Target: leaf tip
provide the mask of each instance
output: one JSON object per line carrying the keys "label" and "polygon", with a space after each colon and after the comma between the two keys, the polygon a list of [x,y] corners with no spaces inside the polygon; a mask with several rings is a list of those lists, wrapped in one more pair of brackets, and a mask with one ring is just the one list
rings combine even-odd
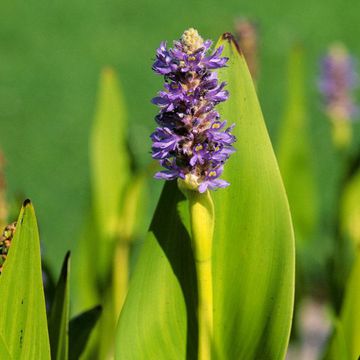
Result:
{"label": "leaf tip", "polygon": [[67,262],[69,259],[71,255],[71,251],[69,250],[68,250],[65,255],[64,261]]}
{"label": "leaf tip", "polygon": [[229,32],[224,32],[222,36],[222,40],[226,40],[227,41],[231,44],[233,44],[240,55],[241,56],[242,56],[242,52],[233,34]]}
{"label": "leaf tip", "polygon": [[31,205],[31,200],[30,199],[26,199],[25,201],[24,199],[23,206],[23,207],[27,207],[27,206]]}
{"label": "leaf tip", "polygon": [[115,78],[115,70],[110,66],[105,66],[104,68],[103,66],[102,73],[102,77],[104,78],[111,79]]}

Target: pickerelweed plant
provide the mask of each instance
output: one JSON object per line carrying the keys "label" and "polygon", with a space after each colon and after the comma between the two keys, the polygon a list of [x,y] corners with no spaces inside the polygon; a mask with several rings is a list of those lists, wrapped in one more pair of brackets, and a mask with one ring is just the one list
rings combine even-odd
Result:
{"label": "pickerelweed plant", "polygon": [[228,182],[219,178],[223,171],[224,163],[235,150],[232,145],[236,138],[230,133],[234,125],[225,129],[226,121],[220,121],[220,115],[215,109],[216,105],[227,100],[229,94],[224,88],[227,83],[219,81],[216,70],[225,66],[229,58],[220,56],[224,47],[219,47],[212,54],[207,55],[212,43],[209,39],[204,41],[195,29],[191,28],[184,32],[180,40],[174,42],[174,47],[169,49],[164,41],[158,48],[153,69],[156,73],[165,76],[165,91],[161,91],[152,101],[161,108],[156,120],[159,126],[151,136],[153,142],[152,155],[165,169],[154,176],[159,179],[170,180],[177,179],[180,188],[189,200],[192,236],[192,245],[195,259],[199,297],[198,304],[199,339],[199,359],[210,359],[213,327],[212,272],[211,263],[214,220],[214,207],[209,191],[228,186]]}
{"label": "pickerelweed plant", "polygon": [[204,41],[194,29],[188,29],[171,49],[161,42],[152,70],[165,77],[165,87],[153,101],[161,109],[156,117],[158,127],[151,136],[153,155],[163,168],[154,177],[166,180],[148,231],[134,268],[125,302],[118,322],[115,354],[117,359],[157,360],[178,359],[284,359],[289,337],[293,303],[294,281],[294,247],[292,227],[285,191],[251,77],[243,55],[231,34],[223,34],[212,50],[210,41]]}

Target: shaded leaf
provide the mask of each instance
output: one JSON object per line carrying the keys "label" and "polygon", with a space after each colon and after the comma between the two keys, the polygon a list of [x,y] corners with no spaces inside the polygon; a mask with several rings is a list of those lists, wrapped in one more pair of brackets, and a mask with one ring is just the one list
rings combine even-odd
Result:
{"label": "shaded leaf", "polygon": [[55,290],[54,298],[49,317],[48,328],[49,326],[49,336],[51,348],[51,355],[52,359],[64,360],[68,359],[68,334],[69,312],[70,301],[69,286],[70,256],[70,252],[68,252],[65,257],[62,267],[61,273]]}
{"label": "shaded leaf", "polygon": [[101,306],[97,306],[79,315],[71,320],[69,326],[69,360],[75,360],[79,359],[85,348],[89,337],[101,314],[102,310]]}
{"label": "shaded leaf", "polygon": [[146,240],[143,246],[130,282],[129,291],[118,324],[116,348],[116,358],[121,359],[184,359],[197,359],[197,327],[195,311],[197,302],[195,268],[188,229],[188,211],[187,202],[178,189],[176,182],[167,182],[164,187]]}

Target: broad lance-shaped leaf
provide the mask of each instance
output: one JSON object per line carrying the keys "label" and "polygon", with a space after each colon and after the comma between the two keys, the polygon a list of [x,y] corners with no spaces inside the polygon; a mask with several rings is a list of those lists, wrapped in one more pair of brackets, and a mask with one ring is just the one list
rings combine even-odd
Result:
{"label": "broad lance-shaped leaf", "polygon": [[336,323],[335,332],[330,343],[330,347],[325,359],[330,360],[340,359],[343,360],[356,360],[360,355],[360,273],[360,252],[358,249],[356,259],[351,274],[347,283],[345,296],[341,311],[340,318]]}
{"label": "broad lance-shaped leaf", "polygon": [[[231,158],[225,168],[224,178],[231,182],[231,186],[214,193],[215,207],[215,224],[213,262],[214,324],[215,341],[213,359],[284,359],[290,331],[294,291],[294,240],[288,204],[276,161],[264,123],[254,88],[244,60],[239,54],[230,37],[226,36],[220,43],[225,46],[224,54],[230,58],[228,67],[221,71],[220,77],[228,83],[230,98],[221,108],[221,116],[236,124],[234,131],[238,139],[236,145],[237,151]],[[116,359],[197,359],[197,326],[196,315],[197,295],[195,269],[192,251],[190,246],[188,205],[174,182],[166,183],[145,242],[133,273],[127,298],[118,323],[116,351]]]}
{"label": "broad lance-shaped leaf", "polygon": [[289,198],[290,207],[297,241],[297,246],[303,246],[314,234],[315,226],[317,222],[317,198],[315,186],[315,179],[313,157],[309,133],[309,124],[308,117],[306,113],[305,88],[304,53],[301,47],[297,46],[291,51],[288,68],[288,98],[286,102],[286,106],[285,115],[280,129],[279,144],[277,154],[281,171],[284,181],[287,194]]}
{"label": "broad lance-shaped leaf", "polygon": [[54,299],[50,313],[48,325],[49,327],[49,335],[51,347],[51,356],[53,360],[68,360],[68,345],[69,341],[68,336],[69,310],[70,303],[69,284],[70,258],[70,252],[68,252],[65,257],[59,279],[56,287]]}
{"label": "broad lance-shaped leaf", "polygon": [[237,138],[236,151],[226,164],[223,177],[232,184],[228,188],[215,192],[213,196],[215,207],[215,224],[213,258],[214,288],[214,322],[215,344],[218,359],[284,359],[288,342],[292,318],[294,291],[294,238],[287,198],[271,143],[266,128],[253,83],[244,58],[239,52],[230,34],[225,34],[217,44],[225,46],[223,54],[229,58],[228,67],[219,71],[219,80],[226,81],[230,96],[228,101],[219,106],[222,117],[228,120],[228,124],[236,123],[233,132]]}
{"label": "broad lance-shaped leaf", "polygon": [[33,359],[46,360],[50,359],[50,351],[44,294],[42,280],[40,248],[38,229],[34,209],[31,203],[27,199],[22,208],[17,222],[17,226],[0,279],[0,332],[13,359]]}

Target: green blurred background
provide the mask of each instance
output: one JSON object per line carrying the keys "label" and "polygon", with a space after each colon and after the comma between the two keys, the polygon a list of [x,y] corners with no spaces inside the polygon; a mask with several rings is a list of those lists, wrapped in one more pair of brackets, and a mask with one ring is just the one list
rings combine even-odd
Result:
{"label": "green blurred background", "polygon": [[[177,39],[187,27],[196,27],[205,38],[216,39],[225,31],[233,31],[234,20],[240,16],[245,16],[258,22],[260,34],[260,70],[258,93],[271,138],[276,142],[280,122],[283,116],[287,89],[286,72],[289,50],[298,42],[302,43],[305,51],[307,70],[307,94],[318,186],[321,190],[321,219],[329,218],[333,210],[333,185],[336,180],[336,163],[330,140],[328,124],[321,110],[320,100],[316,87],[319,57],[333,41],[342,41],[356,57],[360,55],[360,44],[358,37],[360,2],[339,0],[267,1],[220,1],[216,0],[171,2],[167,1],[81,1],[19,1],[3,0],[0,4],[0,144],[6,157],[6,173],[9,199],[29,197],[35,204],[45,253],[54,269],[58,270],[66,250],[74,249],[90,202],[90,191],[88,145],[90,126],[93,120],[98,83],[101,67],[112,65],[118,73],[126,101],[129,118],[130,147],[138,164],[144,166],[150,162],[150,144],[149,135],[154,127],[154,116],[157,110],[149,101],[161,87],[161,79],[152,73],[151,66],[156,48],[162,40]],[[155,191],[151,201],[153,207],[162,182],[152,181],[151,186]],[[326,238],[328,224],[321,223],[321,238]]]}

